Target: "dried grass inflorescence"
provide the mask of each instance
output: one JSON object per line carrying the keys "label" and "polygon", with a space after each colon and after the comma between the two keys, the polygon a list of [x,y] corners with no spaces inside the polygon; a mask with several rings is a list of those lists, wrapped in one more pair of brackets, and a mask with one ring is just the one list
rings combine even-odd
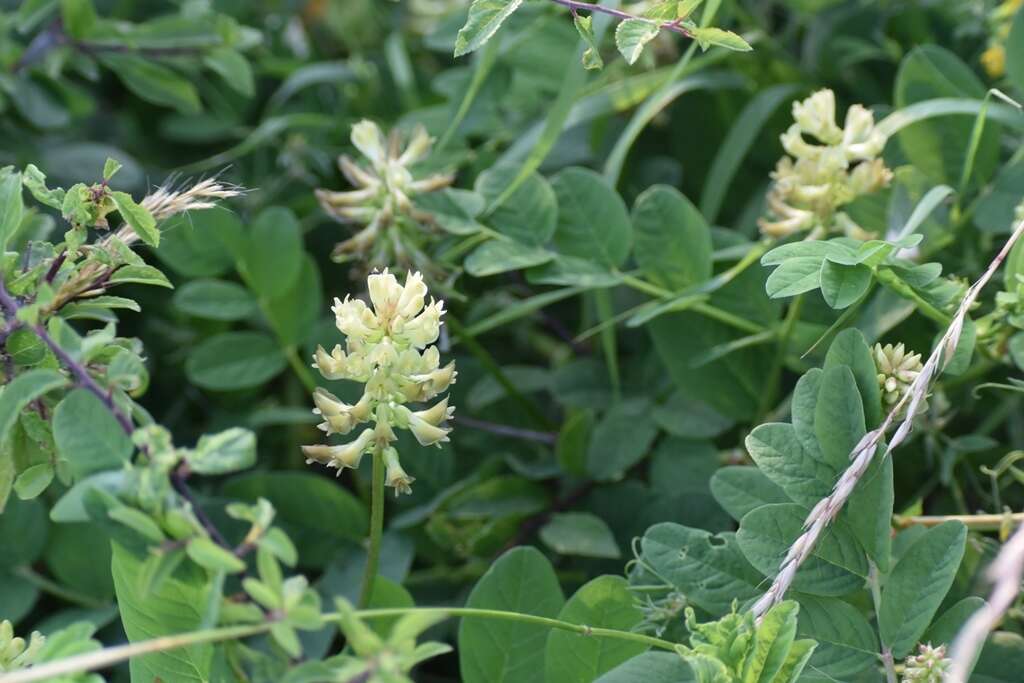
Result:
{"label": "dried grass inflorescence", "polygon": [[352,126],[351,141],[365,159],[361,164],[344,155],[337,160],[342,173],[355,189],[347,191],[316,190],[315,194],[322,208],[338,221],[363,227],[351,237],[336,245],[332,256],[336,261],[361,260],[371,267],[383,267],[390,264],[422,270],[430,269],[431,261],[422,250],[433,230],[431,215],[416,208],[411,199],[417,195],[439,190],[451,184],[454,176],[439,173],[416,179],[411,169],[429,156],[434,141],[422,126],[416,126],[407,142],[397,130],[386,137],[376,123],[364,120]]}
{"label": "dried grass inflorescence", "polygon": [[769,217],[759,220],[761,232],[770,237],[784,237],[808,231],[814,240],[836,231],[855,238],[864,239],[871,236],[839,209],[859,196],[872,193],[888,185],[893,175],[880,157],[887,139],[875,126],[873,113],[857,103],[848,109],[843,129],[836,124],[835,96],[831,90],[824,89],[793,105],[794,124],[779,138],[787,155],[780,159],[772,175],[773,183],[767,198]]}
{"label": "dried grass inflorescence", "polygon": [[371,307],[359,299],[336,300],[333,309],[338,329],[346,336],[346,349],[338,345],[329,353],[321,346],[316,349],[313,366],[328,380],[350,380],[364,385],[363,395],[351,406],[323,388],[317,388],[313,395],[316,407],[313,412],[322,418],[319,428],[328,435],[348,435],[359,425],[372,422],[373,426],[362,429],[354,440],[344,444],[302,446],[308,463],[317,462],[339,470],[358,467],[364,454],[378,449],[387,466],[386,483],[400,493],[410,493],[413,480],[401,466],[396,449],[391,445],[397,438],[394,429],[409,429],[421,445],[433,445],[448,441],[447,421],[454,412],[446,397],[428,409],[412,411],[404,404],[429,401],[448,389],[456,377],[454,361],[441,368],[439,348],[432,345],[438,338],[444,309],[442,301],[426,301],[427,289],[419,272],[409,274],[403,287],[387,269],[367,277]]}

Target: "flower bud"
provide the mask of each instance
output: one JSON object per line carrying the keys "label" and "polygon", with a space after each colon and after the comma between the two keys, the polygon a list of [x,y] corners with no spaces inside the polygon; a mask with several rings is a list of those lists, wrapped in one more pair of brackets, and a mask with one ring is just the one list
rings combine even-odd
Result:
{"label": "flower bud", "polygon": [[363,120],[353,125],[351,133],[351,143],[377,168],[382,167],[386,160],[385,140],[382,132],[377,124],[368,120]]}
{"label": "flower bud", "polygon": [[357,469],[362,458],[374,437],[374,429],[366,429],[351,443],[334,446],[320,445],[302,446],[303,453],[307,456],[307,464],[314,462],[319,462],[328,466],[338,468],[339,472],[345,468]]}
{"label": "flower bud", "polygon": [[842,132],[835,123],[835,97],[833,91],[829,89],[823,89],[813,94],[802,102],[794,102],[792,109],[793,117],[800,129],[807,133],[828,144],[835,144],[842,136]]}
{"label": "flower bud", "polygon": [[392,447],[388,447],[383,452],[386,469],[385,480],[385,485],[394,488],[396,497],[400,494],[411,494],[411,484],[416,480],[407,474],[401,466],[399,460],[397,451]]}
{"label": "flower bud", "polygon": [[403,151],[401,134],[394,130],[386,139],[378,124],[364,120],[354,125],[351,134],[352,143],[369,163],[365,165],[344,156],[339,157],[338,165],[346,179],[355,189],[343,192],[316,189],[316,198],[325,212],[340,222],[372,226],[373,230],[359,232],[359,239],[349,238],[335,246],[332,256],[340,261],[352,256],[364,257],[370,266],[382,266],[388,263],[410,266],[426,267],[430,265],[421,250],[424,233],[435,231],[430,214],[416,207],[413,201],[413,196],[439,190],[452,184],[452,174],[435,174],[417,179],[411,167],[429,156],[432,140],[421,126],[416,127]]}
{"label": "flower bud", "polygon": [[906,657],[901,683],[941,683],[950,666],[951,660],[946,657],[946,649],[944,645],[933,647],[929,644],[920,644],[917,653]]}
{"label": "flower bud", "polygon": [[923,367],[920,354],[907,352],[903,343],[895,346],[876,344],[873,349],[873,355],[878,373],[877,378],[882,394],[884,404],[890,407],[898,403],[902,396],[916,379]]}

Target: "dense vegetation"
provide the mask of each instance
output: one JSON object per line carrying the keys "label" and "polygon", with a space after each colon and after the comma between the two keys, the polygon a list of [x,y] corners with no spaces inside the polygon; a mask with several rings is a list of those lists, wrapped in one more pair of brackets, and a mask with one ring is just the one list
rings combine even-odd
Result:
{"label": "dense vegetation", "polygon": [[647,0],[310,0],[305,2],[0,0],[0,681],[504,682],[897,683],[1017,682],[1024,667],[1024,619],[1018,594],[1024,565],[1024,412],[1024,221],[1024,13],[1019,0]]}

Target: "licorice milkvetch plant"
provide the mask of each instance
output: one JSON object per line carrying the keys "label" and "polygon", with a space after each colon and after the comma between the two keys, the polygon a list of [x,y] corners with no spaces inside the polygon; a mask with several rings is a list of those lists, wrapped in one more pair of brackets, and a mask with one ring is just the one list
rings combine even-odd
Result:
{"label": "licorice milkvetch plant", "polygon": [[64,0],[0,4],[0,583],[0,682],[448,683],[1017,683],[1024,668],[1024,419],[1024,112],[1024,11],[1019,0],[869,3],[858,0],[373,0],[285,3],[122,3]]}

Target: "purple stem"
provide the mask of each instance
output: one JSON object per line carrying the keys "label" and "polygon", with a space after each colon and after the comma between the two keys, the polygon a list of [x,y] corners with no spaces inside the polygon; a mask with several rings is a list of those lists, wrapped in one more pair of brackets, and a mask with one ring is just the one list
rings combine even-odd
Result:
{"label": "purple stem", "polygon": [[494,423],[465,416],[460,414],[452,420],[457,424],[499,435],[552,445],[557,442],[557,434],[527,429]]}
{"label": "purple stem", "polygon": [[[622,20],[635,19],[642,19],[644,18],[621,10],[606,7],[593,3],[583,2],[576,0],[551,0],[552,2],[566,7],[574,11],[582,10],[594,13],[600,13],[612,16]],[[692,37],[689,31],[679,25],[678,19],[670,22],[668,21],[658,23],[659,27],[685,36]]]}
{"label": "purple stem", "polygon": [[[89,373],[85,366],[72,358],[50,335],[41,324],[27,325],[51,350],[63,366],[70,371],[78,385],[96,396],[115,418],[125,433],[130,437],[134,432],[134,425],[130,416],[123,411],[114,401],[112,393],[104,389]],[[208,516],[204,512],[185,482],[188,475],[188,467],[180,467],[171,474],[172,486],[191,506],[201,525],[218,544],[230,550],[230,546]],[[0,274],[0,307],[11,320],[9,331],[21,325],[16,316],[20,306],[16,299],[10,295]]]}

